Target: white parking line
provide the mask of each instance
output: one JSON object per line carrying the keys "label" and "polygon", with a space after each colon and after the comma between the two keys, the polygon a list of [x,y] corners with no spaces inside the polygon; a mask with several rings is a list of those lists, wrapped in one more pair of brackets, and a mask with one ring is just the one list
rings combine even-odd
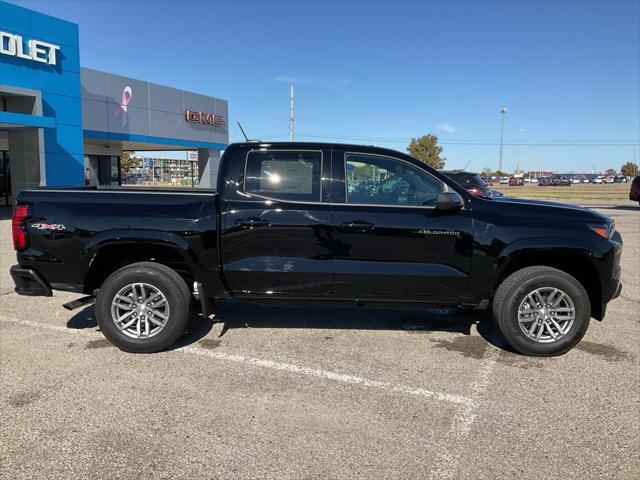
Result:
{"label": "white parking line", "polygon": [[[426,389],[393,384],[381,381],[330,371],[261,359],[242,355],[209,350],[196,346],[189,346],[176,350],[183,353],[198,355],[262,368],[280,371],[338,382],[358,385],[390,392],[433,399],[441,401],[460,405],[472,412],[475,410],[475,399],[460,395],[434,391]],[[21,320],[0,316],[0,321],[14,323],[25,326],[40,328],[67,333],[81,333],[86,335],[96,336],[95,330],[86,331],[70,329],[62,326],[45,324],[26,320]]]}
{"label": "white parking line", "polygon": [[444,437],[442,443],[436,453],[435,466],[430,475],[430,480],[441,479],[451,479],[455,477],[460,457],[465,450],[466,444],[466,439],[477,416],[477,410],[481,399],[487,389],[491,375],[501,351],[488,342],[481,361],[480,370],[470,388],[471,393],[470,402],[460,407],[453,420],[448,432]]}

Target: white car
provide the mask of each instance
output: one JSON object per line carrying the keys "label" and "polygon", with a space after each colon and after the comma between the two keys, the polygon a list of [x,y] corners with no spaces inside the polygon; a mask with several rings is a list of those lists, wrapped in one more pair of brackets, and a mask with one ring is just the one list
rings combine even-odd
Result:
{"label": "white car", "polygon": [[531,178],[530,181],[530,183],[538,183],[538,179],[536,178]]}
{"label": "white car", "polygon": [[603,182],[603,177],[601,176],[599,176],[594,179],[594,183],[598,184],[602,184]]}
{"label": "white car", "polygon": [[500,177],[500,184],[504,184],[508,185],[509,183],[509,178],[507,177]]}
{"label": "white car", "polygon": [[589,180],[588,178],[584,178],[582,181],[583,184],[587,184],[591,182]]}
{"label": "white car", "polygon": [[581,183],[580,179],[574,178],[573,180],[572,178],[572,183],[575,184],[579,184]]}

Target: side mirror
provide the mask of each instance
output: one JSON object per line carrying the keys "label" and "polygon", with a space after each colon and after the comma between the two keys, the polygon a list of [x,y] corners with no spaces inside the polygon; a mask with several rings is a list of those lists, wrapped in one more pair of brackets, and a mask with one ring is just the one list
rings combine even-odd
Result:
{"label": "side mirror", "polygon": [[463,201],[461,197],[458,193],[450,191],[451,192],[443,192],[438,195],[436,205],[436,211],[445,212],[451,212],[456,211],[461,209],[463,205]]}

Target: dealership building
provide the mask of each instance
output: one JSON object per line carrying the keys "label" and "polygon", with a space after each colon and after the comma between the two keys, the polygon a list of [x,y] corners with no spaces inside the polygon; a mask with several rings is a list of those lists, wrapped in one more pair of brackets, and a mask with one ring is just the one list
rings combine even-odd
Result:
{"label": "dealership building", "polygon": [[199,185],[203,187],[215,186],[220,155],[228,143],[228,104],[225,100],[80,66],[78,25],[11,4],[0,0],[0,205],[11,200],[22,189],[40,186],[69,186],[91,184],[118,184],[120,179],[119,159],[123,151],[144,150],[197,150]]}

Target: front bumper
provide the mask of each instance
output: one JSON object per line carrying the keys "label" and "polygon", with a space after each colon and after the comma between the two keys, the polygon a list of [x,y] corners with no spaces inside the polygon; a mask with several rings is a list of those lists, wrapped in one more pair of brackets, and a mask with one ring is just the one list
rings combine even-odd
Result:
{"label": "front bumper", "polygon": [[611,300],[618,298],[621,294],[622,290],[622,283],[618,281],[618,285],[615,292],[612,297]]}
{"label": "front bumper", "polygon": [[34,296],[52,296],[52,289],[46,280],[37,272],[31,269],[22,267],[18,265],[13,265],[10,270],[11,275],[15,284],[15,292],[21,295]]}

